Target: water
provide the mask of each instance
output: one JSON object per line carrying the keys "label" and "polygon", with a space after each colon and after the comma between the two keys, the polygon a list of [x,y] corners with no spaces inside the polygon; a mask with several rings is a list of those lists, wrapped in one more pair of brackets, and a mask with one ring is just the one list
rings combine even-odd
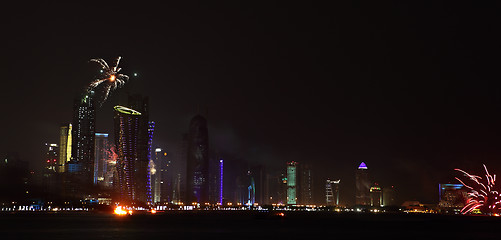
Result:
{"label": "water", "polygon": [[501,227],[501,218],[492,217],[470,216],[419,215],[403,214],[392,215],[384,214],[367,214],[319,212],[285,212],[284,218],[273,213],[261,213],[249,211],[234,212],[226,211],[203,212],[199,211],[187,211],[150,214],[137,214],[130,216],[118,216],[111,214],[101,213],[0,213],[0,239],[141,239],[278,239],[365,239],[369,238],[392,239],[499,239],[498,231]]}

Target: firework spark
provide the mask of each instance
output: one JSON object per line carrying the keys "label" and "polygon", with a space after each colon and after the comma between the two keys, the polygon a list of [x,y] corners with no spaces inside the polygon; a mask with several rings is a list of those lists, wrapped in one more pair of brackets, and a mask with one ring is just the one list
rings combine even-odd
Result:
{"label": "firework spark", "polygon": [[461,211],[461,213],[466,214],[474,210],[475,209],[479,209],[481,212],[489,214],[498,214],[501,210],[501,194],[494,189],[495,185],[496,175],[490,175],[485,165],[483,165],[486,173],[485,176],[485,183],[481,183],[482,177],[470,174],[460,169],[454,169],[457,171],[461,172],[473,182],[475,186],[470,186],[466,184],[457,177],[455,178],[468,189],[466,205],[464,207]]}
{"label": "firework spark", "polygon": [[94,89],[98,86],[104,84],[104,93],[105,91],[103,102],[106,100],[110,92],[115,89],[124,85],[129,78],[127,75],[119,73],[121,69],[118,67],[121,57],[119,56],[116,61],[116,63],[113,67],[109,67],[109,65],[102,59],[91,59],[90,62],[94,62],[98,63],[101,67],[101,76],[100,76],[92,82],[90,84],[87,89],[88,92]]}

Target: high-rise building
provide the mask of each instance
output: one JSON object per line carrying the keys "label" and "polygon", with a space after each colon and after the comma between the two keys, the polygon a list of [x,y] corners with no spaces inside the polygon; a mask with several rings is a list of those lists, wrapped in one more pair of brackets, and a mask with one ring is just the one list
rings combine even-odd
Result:
{"label": "high-rise building", "polygon": [[223,163],[224,163],[223,159],[220,159],[219,162],[219,186],[218,188],[219,192],[218,196],[219,200],[218,203],[222,205],[223,203],[223,171],[224,167]]}
{"label": "high-rise building", "polygon": [[116,184],[114,181],[114,186],[119,194],[119,202],[122,204],[133,204],[138,198],[138,194],[137,190],[138,186],[136,183],[137,179],[136,172],[136,164],[138,161],[138,143],[140,119],[141,113],[135,110],[122,106],[114,106],[115,114],[114,118],[115,130],[115,142],[118,157],[116,166],[117,170],[117,175]]}
{"label": "high-rise building", "polygon": [[105,175],[107,171],[108,163],[107,165],[109,155],[108,154],[109,149],[108,138],[108,133],[95,133],[95,149],[94,158],[95,156],[94,165],[94,170],[93,181],[94,185],[103,183],[105,179]]}
{"label": "high-rise building", "polygon": [[73,111],[74,111],[72,129],[72,144],[71,163],[79,166],[72,166],[71,169],[78,169],[81,180],[80,184],[86,186],[92,184],[93,180],[94,166],[93,168],[94,160],[94,149],[95,145],[94,141],[95,137],[95,107],[94,92],[90,91],[83,94],[82,96],[75,100]]}
{"label": "high-rise building", "polygon": [[396,191],[393,185],[389,187],[384,187],[383,190],[383,206],[396,206]]}
{"label": "high-rise building", "polygon": [[149,121],[149,98],[138,94],[128,95],[128,108],[133,109],[141,113],[138,124],[137,149],[137,159],[135,165],[135,181],[137,192],[136,201],[143,203],[152,203],[151,192],[151,173],[149,168],[151,157],[151,149],[153,132],[155,123]]}
{"label": "high-rise building", "polygon": [[287,163],[287,204],[295,204],[297,203],[296,186],[297,186],[296,177],[297,176],[296,169],[297,162],[292,161]]}
{"label": "high-rise building", "polygon": [[466,202],[467,196],[467,192],[462,184],[454,184],[449,183],[445,184],[439,184],[439,202],[438,207],[442,209],[460,209],[464,207]]}
{"label": "high-rise building", "polygon": [[371,206],[374,207],[379,207],[383,206],[383,199],[382,190],[376,182],[370,189]]}
{"label": "high-rise building", "polygon": [[339,204],[339,188],[340,180],[333,180],[327,179],[326,184],[326,204],[327,206],[331,206],[335,205],[338,206]]}
{"label": "high-rise building", "polygon": [[153,202],[158,203],[169,203],[172,199],[172,178],[171,163],[166,151],[161,148],[156,148],[154,153],[154,157],[153,161],[155,168],[155,173],[151,175],[152,190]]}
{"label": "high-rise building", "polygon": [[43,191],[46,197],[52,198],[57,193],[59,185],[57,185],[58,175],[57,173],[58,169],[59,148],[57,144],[52,143],[51,145],[46,143],[45,145],[47,149],[46,155],[44,160],[45,160],[44,168],[42,171],[42,183]]}
{"label": "high-rise building", "polygon": [[299,171],[300,169],[299,184],[299,193],[298,195],[299,199],[299,203],[304,205],[313,204],[313,193],[312,172],[310,166],[307,164],[303,164],[298,167]]}
{"label": "high-rise building", "polygon": [[370,204],[370,191],[371,183],[369,179],[368,169],[365,163],[363,162],[362,162],[356,171],[355,177],[356,179],[356,205],[362,205],[369,206]]}
{"label": "high-rise building", "polygon": [[49,170],[52,172],[57,172],[59,155],[59,147],[57,144],[51,143],[53,144],[46,144],[48,143],[45,144],[47,148],[48,149],[46,154],[45,169]]}
{"label": "high-rise building", "polygon": [[209,201],[209,197],[208,176],[209,172],[208,141],[208,135],[207,120],[199,114],[192,118],[190,123],[188,136],[187,153],[187,201],[190,203],[194,202],[205,203]]}
{"label": "high-rise building", "polygon": [[60,136],[59,151],[59,155],[58,172],[62,173],[65,172],[65,165],[71,160],[72,142],[72,124],[70,123],[71,124],[61,126],[60,129]]}

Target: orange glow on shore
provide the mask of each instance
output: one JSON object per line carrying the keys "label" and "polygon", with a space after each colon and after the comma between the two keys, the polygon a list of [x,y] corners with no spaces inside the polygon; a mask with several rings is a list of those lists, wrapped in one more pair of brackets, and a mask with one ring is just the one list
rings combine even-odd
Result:
{"label": "orange glow on shore", "polygon": [[132,215],[132,210],[129,210],[128,212],[123,209],[122,210],[122,206],[117,206],[114,211],[114,214],[122,216],[127,214]]}

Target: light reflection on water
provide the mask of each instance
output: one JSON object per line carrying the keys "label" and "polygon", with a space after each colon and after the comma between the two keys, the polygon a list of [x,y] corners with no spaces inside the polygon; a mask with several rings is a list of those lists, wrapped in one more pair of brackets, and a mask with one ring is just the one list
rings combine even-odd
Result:
{"label": "light reflection on water", "polygon": [[496,237],[495,228],[501,224],[501,219],[492,217],[479,217],[401,214],[397,215],[371,214],[354,214],[290,212],[282,216],[275,214],[248,212],[180,212],[149,214],[141,214],[129,216],[117,216],[112,214],[94,213],[59,213],[55,214],[41,213],[32,213],[0,214],[0,239],[48,239],[145,239],[149,237],[174,238],[184,239],[216,237],[222,236],[231,239],[281,239],[285,237],[298,238],[318,238],[331,236],[327,238],[355,239],[365,237],[383,236],[391,238],[410,239],[433,237],[449,239],[453,237],[463,239],[467,238]]}

